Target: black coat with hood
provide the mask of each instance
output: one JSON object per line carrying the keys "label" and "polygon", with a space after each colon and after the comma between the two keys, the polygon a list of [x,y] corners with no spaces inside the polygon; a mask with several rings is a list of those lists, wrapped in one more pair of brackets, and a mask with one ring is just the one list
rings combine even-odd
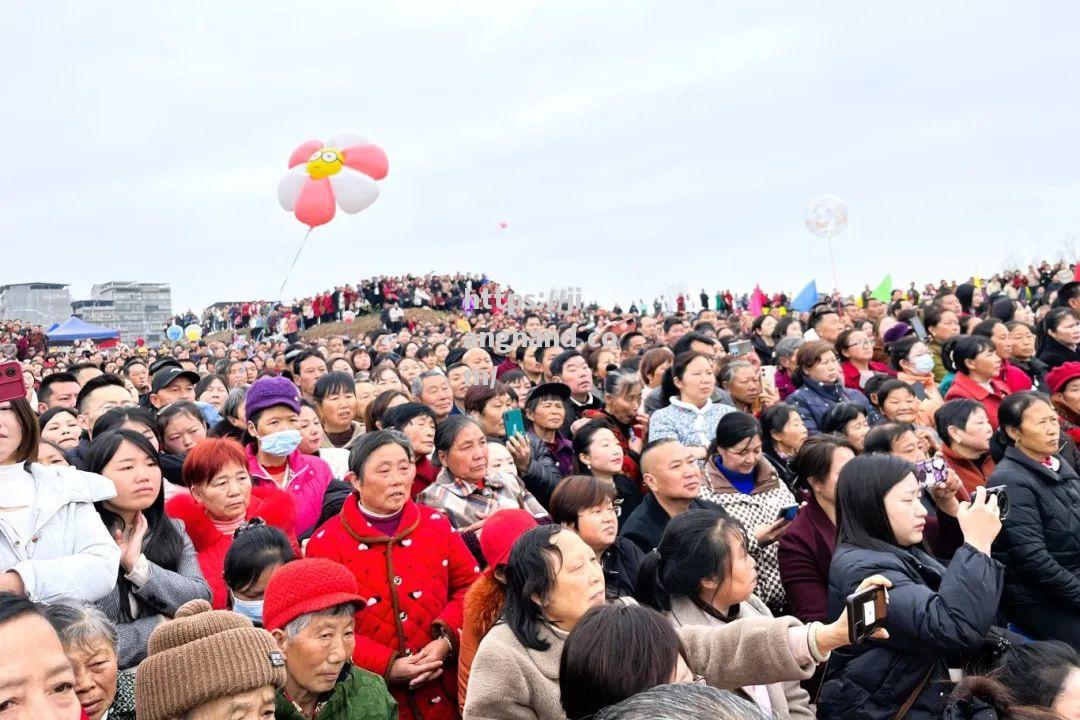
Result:
{"label": "black coat with hood", "polygon": [[892,720],[912,695],[918,695],[905,717],[917,720],[939,719],[952,689],[946,658],[977,652],[994,622],[1003,586],[1004,570],[1000,563],[966,543],[958,549],[947,567],[920,549],[891,546],[878,550],[843,544],[838,547],[830,569],[828,610],[830,619],[839,617],[846,599],[866,577],[879,573],[892,581],[885,627],[890,637],[886,640],[869,640],[834,651],[828,665],[818,700],[818,717],[827,720]]}

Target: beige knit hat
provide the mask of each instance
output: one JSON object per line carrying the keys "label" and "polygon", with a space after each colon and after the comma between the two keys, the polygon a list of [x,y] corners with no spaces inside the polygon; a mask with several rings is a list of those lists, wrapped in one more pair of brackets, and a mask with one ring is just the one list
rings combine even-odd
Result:
{"label": "beige knit hat", "polygon": [[182,716],[192,709],[213,700],[238,694],[270,685],[280,689],[286,682],[285,660],[269,632],[254,627],[247,617],[228,611],[215,611],[207,601],[198,598],[179,607],[174,619],[161,624],[150,634],[147,657],[138,667],[136,677],[136,714],[140,720],[166,720]]}

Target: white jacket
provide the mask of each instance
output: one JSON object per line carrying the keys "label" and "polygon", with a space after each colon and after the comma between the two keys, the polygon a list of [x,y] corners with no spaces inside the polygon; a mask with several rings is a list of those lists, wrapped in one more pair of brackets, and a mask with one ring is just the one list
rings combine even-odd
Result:
{"label": "white jacket", "polygon": [[30,600],[47,603],[65,600],[92,602],[107,596],[117,581],[121,550],[102,522],[92,503],[116,497],[116,490],[112,482],[103,476],[62,466],[45,466],[35,463],[29,467],[36,486],[33,532],[29,541],[21,541],[6,520],[0,517],[0,572],[13,571],[20,575]]}

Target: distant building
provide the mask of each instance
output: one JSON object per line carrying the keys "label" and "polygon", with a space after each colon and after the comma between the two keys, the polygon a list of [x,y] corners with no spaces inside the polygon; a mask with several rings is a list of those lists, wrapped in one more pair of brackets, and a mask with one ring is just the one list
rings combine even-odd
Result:
{"label": "distant building", "polygon": [[110,282],[92,286],[91,299],[72,303],[73,313],[86,321],[121,330],[121,342],[132,343],[141,336],[150,344],[164,341],[164,326],[172,317],[170,284],[123,282]]}
{"label": "distant building", "polygon": [[40,325],[47,328],[54,324],[63,322],[71,316],[71,299],[68,285],[60,283],[32,282],[20,284],[12,284],[0,286],[0,320],[18,320],[28,323]]}

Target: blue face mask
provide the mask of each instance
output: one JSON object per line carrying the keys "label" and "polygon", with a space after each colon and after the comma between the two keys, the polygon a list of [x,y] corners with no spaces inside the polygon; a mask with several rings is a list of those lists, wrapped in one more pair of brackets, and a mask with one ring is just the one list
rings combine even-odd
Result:
{"label": "blue face mask", "polygon": [[270,434],[259,438],[259,449],[263,452],[270,455],[281,457],[288,456],[297,449],[302,439],[300,430],[291,429]]}
{"label": "blue face mask", "polygon": [[913,361],[913,365],[918,372],[924,374],[933,371],[934,367],[934,358],[930,354],[926,355],[917,356]]}
{"label": "blue face mask", "polygon": [[250,619],[253,623],[261,627],[263,614],[263,600],[242,600],[233,596],[232,609],[233,611]]}

